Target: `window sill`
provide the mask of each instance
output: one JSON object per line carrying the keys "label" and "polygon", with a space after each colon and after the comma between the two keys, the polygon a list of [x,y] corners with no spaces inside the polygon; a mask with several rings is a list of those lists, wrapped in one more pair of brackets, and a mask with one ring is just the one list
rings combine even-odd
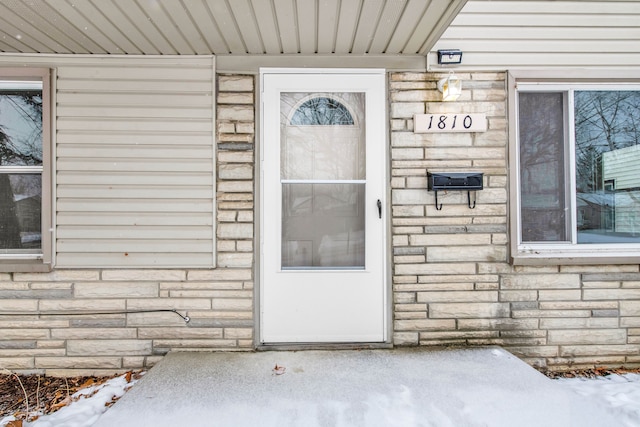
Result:
{"label": "window sill", "polygon": [[588,251],[582,250],[555,252],[557,251],[539,250],[541,251],[521,252],[516,252],[511,258],[511,264],[516,265],[595,265],[628,264],[640,264],[640,252],[632,251]]}
{"label": "window sill", "polygon": [[52,271],[51,265],[42,263],[42,261],[32,260],[4,260],[0,262],[0,273],[29,273],[48,272]]}

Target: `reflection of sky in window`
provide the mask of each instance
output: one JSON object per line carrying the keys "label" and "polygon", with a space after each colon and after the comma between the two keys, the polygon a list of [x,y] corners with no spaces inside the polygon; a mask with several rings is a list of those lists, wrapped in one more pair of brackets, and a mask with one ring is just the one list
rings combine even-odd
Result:
{"label": "reflection of sky in window", "polygon": [[42,156],[42,120],[41,113],[23,98],[29,95],[34,102],[42,102],[41,92],[27,91],[20,92],[13,90],[0,89],[0,130],[8,137],[8,141],[1,142],[4,146],[0,158],[0,164],[26,164],[30,165],[41,164]]}

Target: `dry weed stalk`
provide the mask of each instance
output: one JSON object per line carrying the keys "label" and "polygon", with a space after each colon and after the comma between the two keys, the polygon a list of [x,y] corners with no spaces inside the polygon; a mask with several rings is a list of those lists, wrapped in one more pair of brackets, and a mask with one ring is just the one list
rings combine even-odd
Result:
{"label": "dry weed stalk", "polygon": [[23,392],[25,398],[26,412],[28,415],[30,411],[29,404],[29,400],[28,395],[24,386],[20,378],[16,373],[12,372],[5,368],[1,368],[0,371],[1,372],[10,376],[11,376],[15,377],[19,384]]}

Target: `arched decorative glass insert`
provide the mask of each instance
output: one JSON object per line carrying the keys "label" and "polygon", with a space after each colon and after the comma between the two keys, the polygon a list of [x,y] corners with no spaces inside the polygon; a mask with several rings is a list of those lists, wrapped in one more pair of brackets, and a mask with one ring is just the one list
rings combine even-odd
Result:
{"label": "arched decorative glass insert", "polygon": [[290,124],[296,126],[304,126],[319,125],[323,126],[334,125],[354,125],[354,120],[348,109],[341,103],[334,99],[327,97],[315,97],[306,101],[301,105],[297,109],[290,120]]}

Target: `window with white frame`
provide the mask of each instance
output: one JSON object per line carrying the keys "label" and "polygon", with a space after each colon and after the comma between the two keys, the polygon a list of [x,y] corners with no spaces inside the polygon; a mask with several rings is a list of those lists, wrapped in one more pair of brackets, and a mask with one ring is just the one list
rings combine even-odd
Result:
{"label": "window with white frame", "polygon": [[48,130],[49,99],[48,70],[20,70],[0,69],[0,269],[5,270],[8,265],[23,265],[30,262],[41,263],[48,260],[48,236],[50,204],[46,202],[47,196],[43,197],[43,189],[48,186],[49,167]]}
{"label": "window with white frame", "polygon": [[640,256],[640,85],[582,83],[578,84],[528,82],[517,84],[515,95],[516,123],[515,146],[517,194],[517,244],[515,256],[528,254],[572,257],[623,256]]}

